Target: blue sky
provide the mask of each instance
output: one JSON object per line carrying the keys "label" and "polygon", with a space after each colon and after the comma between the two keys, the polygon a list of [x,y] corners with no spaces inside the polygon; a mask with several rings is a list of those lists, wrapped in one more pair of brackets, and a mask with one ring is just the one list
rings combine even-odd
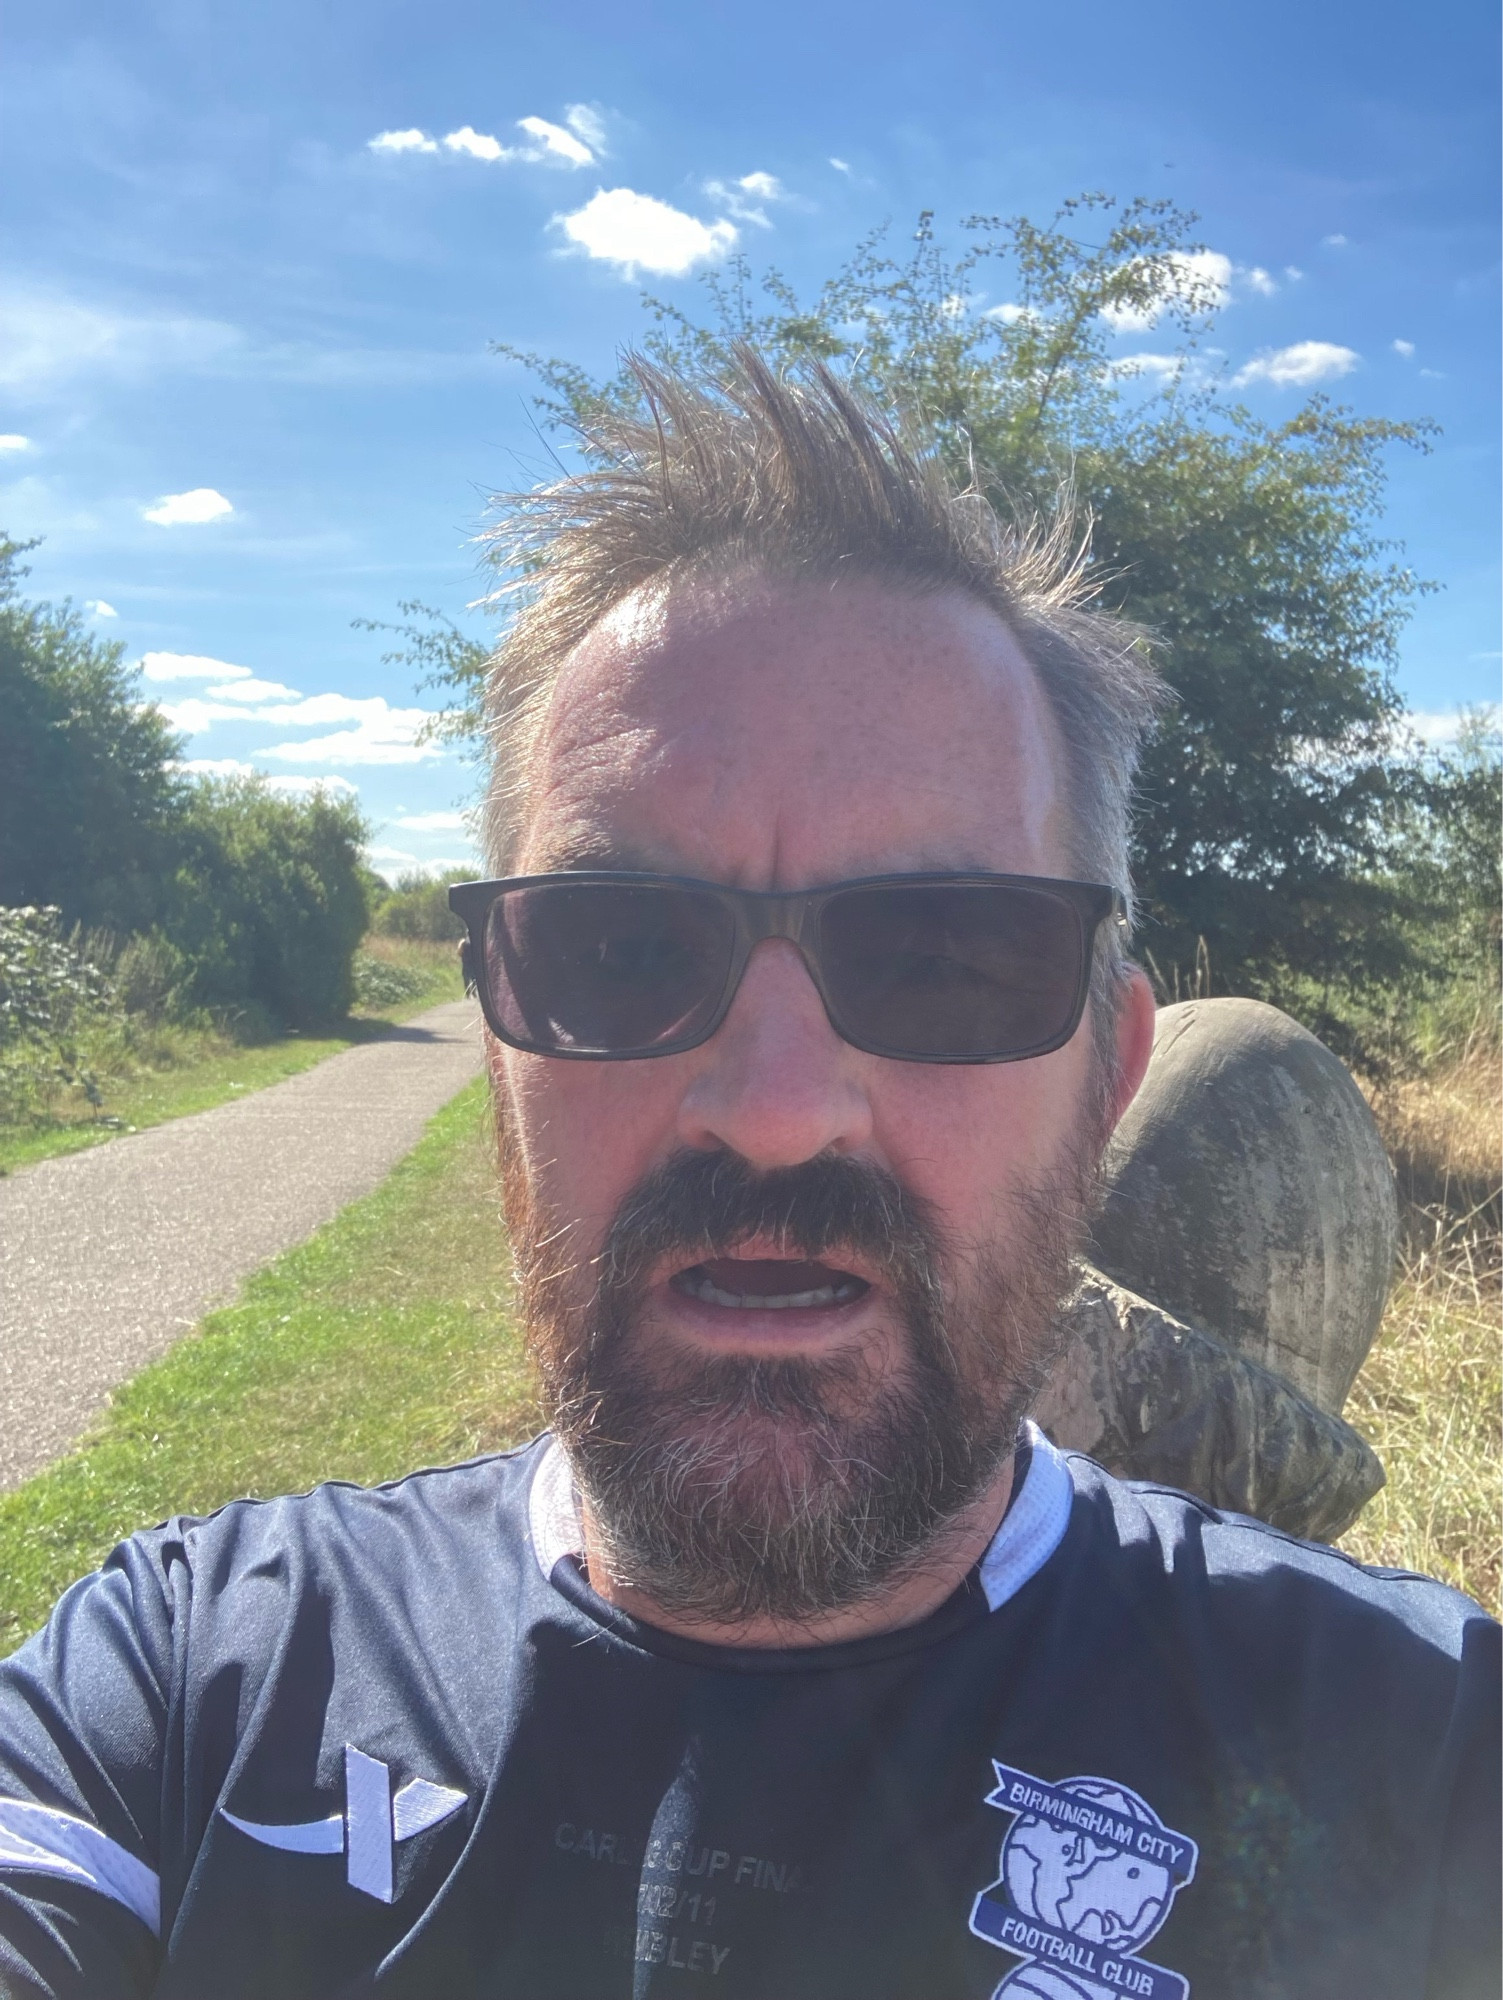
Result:
{"label": "blue sky", "polygon": [[[1423,10],[1389,0],[1273,0],[1234,10],[1175,0],[1079,0],[1071,9],[961,0],[913,6],[638,0],[630,7],[263,0],[236,8],[197,0],[56,1],[9,17],[2,138],[7,282],[0,306],[0,525],[46,542],[32,557],[31,591],[90,604],[100,632],[122,638],[186,733],[190,760],[354,786],[376,826],[371,853],[383,871],[467,860],[472,769],[416,739],[429,696],[350,623],[418,597],[457,615],[484,588],[473,543],[490,490],[529,484],[547,470],[522,369],[487,352],[497,338],[604,370],[641,328],[639,284],[692,305],[699,274],[735,246],[809,290],[877,223],[902,240],[924,207],[948,233],[973,210],[1046,216],[1063,196],[1089,188],[1170,197],[1195,211],[1228,299],[1213,341],[1253,410],[1274,418],[1318,385],[1370,415],[1435,418],[1443,429],[1432,456],[1393,455],[1387,528],[1441,590],[1420,604],[1405,639],[1399,682],[1412,709],[1432,718],[1498,695],[1497,103],[1495,10],[1478,0],[1440,0]],[[1154,348],[1153,335],[1125,333],[1123,353]]]}

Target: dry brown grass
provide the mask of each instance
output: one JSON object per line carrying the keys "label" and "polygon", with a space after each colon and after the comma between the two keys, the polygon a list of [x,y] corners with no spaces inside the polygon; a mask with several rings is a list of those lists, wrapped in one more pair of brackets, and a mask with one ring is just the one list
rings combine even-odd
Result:
{"label": "dry brown grass", "polygon": [[1374,1346],[1344,1413],[1378,1450],[1389,1480],[1341,1545],[1363,1560],[1439,1575],[1497,1612],[1503,1602],[1503,1234],[1500,1220],[1500,1122],[1503,1117],[1503,1078],[1496,1049],[1476,1040],[1454,1062],[1429,1075],[1392,1082],[1368,1093],[1398,1175],[1405,1227],[1400,1274]]}
{"label": "dry brown grass", "polygon": [[1452,1061],[1422,1074],[1364,1087],[1396,1170],[1406,1229],[1406,1248],[1411,1255],[1434,1245],[1439,1234],[1463,1241],[1491,1238],[1496,1248],[1503,1226],[1500,1210],[1500,1132],[1503,1128],[1503,1070],[1495,1040],[1476,1033]]}

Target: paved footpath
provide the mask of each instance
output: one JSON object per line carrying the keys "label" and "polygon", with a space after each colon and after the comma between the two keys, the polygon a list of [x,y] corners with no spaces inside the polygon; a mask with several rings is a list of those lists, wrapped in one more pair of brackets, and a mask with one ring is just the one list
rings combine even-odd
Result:
{"label": "paved footpath", "polygon": [[427,1119],[480,1070],[477,1009],[465,1000],[434,1008],[381,1040],[349,1049],[288,1080],[226,1104],[0,1178],[0,1489],[13,1485],[63,1452],[98,1415],[110,1390],[169,1347],[252,1271],[305,1238],[350,1201],[372,1189],[416,1143]]}

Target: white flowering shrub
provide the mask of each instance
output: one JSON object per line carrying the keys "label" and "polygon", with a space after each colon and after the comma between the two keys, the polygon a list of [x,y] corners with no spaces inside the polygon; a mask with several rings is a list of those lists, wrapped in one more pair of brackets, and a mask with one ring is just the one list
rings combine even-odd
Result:
{"label": "white flowering shrub", "polygon": [[103,1093],[83,1049],[89,1034],[112,1016],[117,1008],[108,973],[88,959],[62,928],[60,912],[54,907],[0,907],[0,1121],[14,1122],[45,1109],[62,1088],[77,1086],[97,1109]]}

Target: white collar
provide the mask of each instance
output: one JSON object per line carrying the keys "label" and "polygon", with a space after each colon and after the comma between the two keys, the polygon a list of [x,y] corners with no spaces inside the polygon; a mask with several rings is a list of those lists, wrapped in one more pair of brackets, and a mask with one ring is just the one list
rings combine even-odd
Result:
{"label": "white collar", "polygon": [[[1030,1449],[1026,1474],[980,1564],[980,1579],[990,1609],[995,1611],[1039,1571],[1054,1553],[1068,1526],[1073,1499],[1073,1482],[1063,1456],[1031,1420],[1024,1426],[1024,1438]],[[567,1459],[557,1440],[550,1437],[534,1473],[529,1498],[529,1526],[534,1553],[545,1579],[564,1555],[581,1556],[584,1546],[578,1500]]]}

